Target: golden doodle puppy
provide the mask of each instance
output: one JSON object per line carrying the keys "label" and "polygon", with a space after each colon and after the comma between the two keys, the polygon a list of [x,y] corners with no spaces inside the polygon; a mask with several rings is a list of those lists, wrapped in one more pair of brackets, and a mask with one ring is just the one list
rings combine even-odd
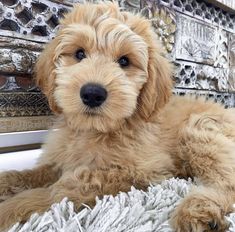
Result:
{"label": "golden doodle puppy", "polygon": [[235,109],[226,110],[220,105],[200,99],[196,100],[191,98],[171,96],[172,83],[171,78],[172,67],[166,59],[148,20],[127,12],[121,12],[115,3],[87,4],[74,6],[76,7],[62,21],[58,34],[41,55],[36,66],[37,82],[47,97],[52,110],[58,114],[57,130],[51,132],[47,142],[43,148],[43,153],[35,169],[22,171],[11,171],[0,174],[0,226],[2,231],[17,221],[24,222],[35,212],[42,213],[49,209],[52,203],[59,202],[66,196],[75,203],[78,210],[83,202],[92,206],[95,202],[95,196],[102,196],[106,194],[116,194],[120,191],[128,191],[132,185],[145,190],[150,183],[158,183],[171,177],[196,178],[200,181],[200,185],[192,190],[175,210],[171,217],[171,224],[176,231],[181,232],[225,231],[228,226],[224,216],[232,211],[232,206],[235,201]]}

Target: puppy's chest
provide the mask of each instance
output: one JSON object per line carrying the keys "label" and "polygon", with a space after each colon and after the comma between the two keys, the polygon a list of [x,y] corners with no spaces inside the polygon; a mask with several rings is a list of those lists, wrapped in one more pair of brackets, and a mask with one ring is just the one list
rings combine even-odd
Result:
{"label": "puppy's chest", "polygon": [[168,154],[163,152],[156,143],[157,140],[153,141],[150,138],[141,140],[136,135],[135,139],[128,138],[116,139],[99,139],[82,137],[76,141],[72,141],[67,147],[66,156],[62,164],[64,172],[82,168],[88,168],[91,170],[97,169],[116,168],[126,169],[140,174],[142,173],[149,182],[159,182],[165,178],[169,178],[173,176],[174,168],[173,162]]}
{"label": "puppy's chest", "polygon": [[145,162],[150,163],[153,155],[153,149],[142,141],[136,138],[132,139],[124,137],[105,138],[93,136],[80,136],[75,139],[71,140],[66,147],[64,163],[64,168],[67,169],[76,168],[80,166],[86,166],[92,169],[114,166],[119,166],[129,168],[141,169]]}

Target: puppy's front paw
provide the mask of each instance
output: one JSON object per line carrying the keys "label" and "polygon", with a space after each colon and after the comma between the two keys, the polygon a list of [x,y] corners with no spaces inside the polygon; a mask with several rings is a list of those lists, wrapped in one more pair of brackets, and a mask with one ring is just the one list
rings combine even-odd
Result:
{"label": "puppy's front paw", "polygon": [[0,231],[3,232],[8,231],[9,228],[19,221],[21,221],[21,219],[20,215],[15,214],[15,212],[14,208],[10,206],[8,208],[8,203],[7,205],[8,200],[4,201],[5,202],[0,203]]}
{"label": "puppy's front paw", "polygon": [[207,199],[203,196],[194,195],[186,198],[176,209],[173,213],[171,220],[171,223],[174,229],[178,232],[213,232],[225,232],[229,225],[225,218],[225,211],[221,208],[219,204],[211,199]]}
{"label": "puppy's front paw", "polygon": [[0,202],[1,202],[9,198],[14,195],[14,188],[13,190],[11,184],[9,180],[9,176],[7,172],[2,172],[4,173],[0,173]]}
{"label": "puppy's front paw", "polygon": [[6,172],[0,173],[0,202],[4,201],[13,196],[17,193],[21,192],[22,191],[22,187],[23,183],[22,182],[17,176],[15,173],[18,173],[15,171],[9,171],[11,172]]}

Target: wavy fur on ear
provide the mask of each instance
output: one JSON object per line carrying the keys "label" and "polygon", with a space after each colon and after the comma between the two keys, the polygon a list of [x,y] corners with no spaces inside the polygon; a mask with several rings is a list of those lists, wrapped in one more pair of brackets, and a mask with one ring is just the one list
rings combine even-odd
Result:
{"label": "wavy fur on ear", "polygon": [[54,72],[55,68],[55,64],[54,62],[56,54],[55,53],[56,48],[59,42],[57,37],[49,43],[39,57],[35,67],[36,80],[36,84],[39,86],[42,91],[46,96],[51,109],[54,113],[60,113],[60,110],[55,102],[54,95],[53,97],[55,86],[55,74]]}
{"label": "wavy fur on ear", "polygon": [[149,49],[148,73],[148,79],[141,91],[139,98],[139,115],[147,121],[150,120],[153,115],[167,103],[171,95],[171,90],[173,86],[173,83],[171,79],[172,71],[172,66],[168,60],[164,57],[164,53],[162,49],[158,44],[159,43],[156,37],[152,31],[150,40],[148,41]]}
{"label": "wavy fur on ear", "polygon": [[150,22],[144,18],[127,12],[123,12],[125,22],[134,32],[142,37],[148,46],[148,79],[141,91],[138,101],[138,112],[142,119],[149,121],[154,114],[167,103],[171,95],[173,84],[171,77],[173,69],[173,65],[164,57],[165,53],[159,40],[154,32]]}

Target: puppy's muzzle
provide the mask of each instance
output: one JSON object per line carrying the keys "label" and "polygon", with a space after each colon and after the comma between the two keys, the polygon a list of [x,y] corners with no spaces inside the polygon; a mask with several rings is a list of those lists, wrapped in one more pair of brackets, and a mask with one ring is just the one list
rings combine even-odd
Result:
{"label": "puppy's muzzle", "polygon": [[82,87],[80,91],[80,96],[83,102],[83,103],[91,108],[97,107],[101,106],[106,99],[107,97],[107,93],[106,89],[105,89],[101,86],[97,84],[87,84],[83,86]]}

